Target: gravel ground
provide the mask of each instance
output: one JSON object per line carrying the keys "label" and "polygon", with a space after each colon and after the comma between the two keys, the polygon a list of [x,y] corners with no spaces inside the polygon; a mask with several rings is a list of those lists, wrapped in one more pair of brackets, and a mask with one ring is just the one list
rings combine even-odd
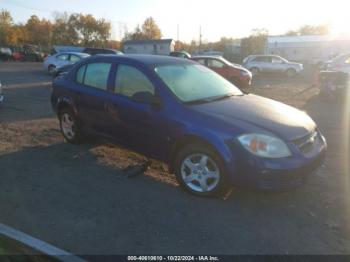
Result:
{"label": "gravel ground", "polygon": [[313,77],[303,76],[287,81],[278,77],[260,78],[249,91],[257,94],[276,99],[303,109],[313,117],[328,140],[329,148],[325,163],[307,184],[293,191],[282,193],[267,193],[235,188],[223,199],[204,199],[191,196],[181,190],[172,175],[168,174],[164,165],[151,160],[151,165],[144,175],[130,178],[125,177],[124,168],[130,165],[140,164],[148,161],[145,157],[117,146],[92,142],[77,146],[65,144],[59,132],[57,120],[53,114],[49,101],[51,78],[47,76],[40,63],[0,63],[0,80],[5,87],[6,102],[0,109],[0,222],[76,254],[317,254],[350,254],[349,195],[350,186],[349,179],[349,114],[350,98],[331,102],[319,100],[317,88],[310,88]]}

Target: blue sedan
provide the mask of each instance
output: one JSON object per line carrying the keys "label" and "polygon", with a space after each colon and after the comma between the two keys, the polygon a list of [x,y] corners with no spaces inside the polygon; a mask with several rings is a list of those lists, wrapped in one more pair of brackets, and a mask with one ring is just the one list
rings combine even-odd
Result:
{"label": "blue sedan", "polygon": [[79,143],[86,133],[105,138],[167,163],[171,172],[175,173],[179,183],[189,192],[201,196],[213,195],[225,191],[228,185],[252,186],[263,189],[285,189],[299,185],[322,163],[326,149],[326,141],[314,122],[306,113],[276,101],[251,94],[244,94],[239,89],[219,75],[203,66],[189,60],[170,57],[134,55],[116,56],[111,55],[90,57],[79,62],[65,75],[59,77],[54,81],[51,101],[60,123],[60,127],[65,140],[71,143]]}

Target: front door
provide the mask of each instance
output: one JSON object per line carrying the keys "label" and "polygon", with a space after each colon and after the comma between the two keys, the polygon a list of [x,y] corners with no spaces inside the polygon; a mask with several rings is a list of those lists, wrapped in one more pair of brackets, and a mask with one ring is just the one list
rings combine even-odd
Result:
{"label": "front door", "polygon": [[163,150],[166,146],[167,140],[167,134],[166,130],[167,126],[164,120],[161,107],[150,103],[138,101],[136,98],[140,96],[155,97],[157,94],[155,86],[142,70],[131,65],[126,65],[120,64],[118,66],[115,81],[115,94],[106,107],[108,116],[113,126],[111,130],[115,130],[116,139],[120,141],[124,144],[142,152],[157,158],[161,158]]}

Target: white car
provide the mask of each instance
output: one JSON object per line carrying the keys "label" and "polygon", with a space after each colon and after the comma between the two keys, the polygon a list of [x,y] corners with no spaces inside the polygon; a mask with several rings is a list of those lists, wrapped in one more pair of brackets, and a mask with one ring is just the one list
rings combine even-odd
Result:
{"label": "white car", "polygon": [[89,54],[76,52],[62,52],[64,53],[60,53],[47,57],[43,62],[45,70],[47,70],[49,74],[53,74],[54,73],[56,69],[69,64],[74,64],[81,60],[82,59],[90,56]]}
{"label": "white car", "polygon": [[329,61],[326,62],[324,68],[325,69],[329,71],[336,71],[345,73],[350,74],[350,54],[342,54]]}

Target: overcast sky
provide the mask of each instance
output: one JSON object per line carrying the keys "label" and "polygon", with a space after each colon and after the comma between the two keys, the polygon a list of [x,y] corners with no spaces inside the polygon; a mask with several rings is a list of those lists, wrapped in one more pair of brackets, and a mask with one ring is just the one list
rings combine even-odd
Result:
{"label": "overcast sky", "polygon": [[179,26],[179,40],[189,42],[193,39],[198,41],[200,25],[202,29],[203,40],[212,41],[219,40],[223,36],[238,38],[249,35],[253,28],[267,28],[271,35],[281,34],[291,29],[295,29],[304,24],[323,24],[327,23],[332,26],[334,33],[350,33],[350,24],[349,5],[346,0],[319,1],[321,0],[251,0],[247,1],[239,0],[178,0],[174,1],[164,0],[63,0],[57,1],[45,0],[0,0],[0,9],[8,9],[16,22],[25,22],[33,13],[42,18],[52,19],[53,12],[58,11],[89,13],[98,18],[104,18],[113,23],[112,37],[118,40],[123,33],[125,24],[130,32],[138,24],[142,24],[146,17],[152,16],[160,27],[164,38],[172,38],[177,39],[177,26]]}

